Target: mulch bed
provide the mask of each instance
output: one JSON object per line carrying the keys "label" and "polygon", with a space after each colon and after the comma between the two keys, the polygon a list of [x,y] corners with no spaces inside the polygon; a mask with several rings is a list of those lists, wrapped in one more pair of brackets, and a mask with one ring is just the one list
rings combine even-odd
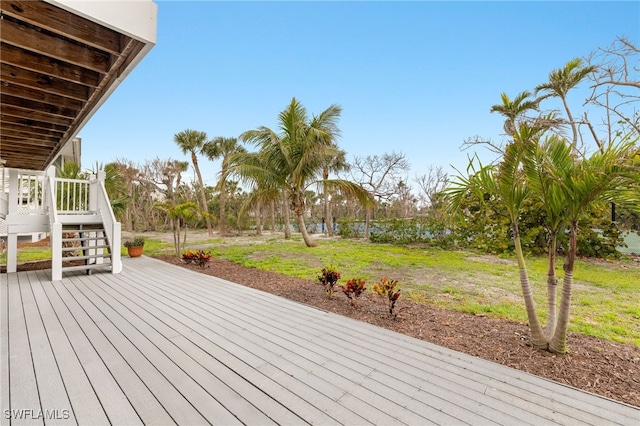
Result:
{"label": "mulch bed", "polygon": [[458,351],[472,355],[629,404],[640,407],[640,348],[630,344],[622,344],[574,333],[568,335],[569,354],[557,355],[530,347],[530,333],[526,324],[448,310],[400,298],[398,302],[399,316],[394,320],[388,315],[386,306],[377,295],[365,294],[359,299],[358,308],[352,307],[342,293],[336,293],[332,299],[327,298],[321,285],[317,282],[246,267],[224,260],[212,258],[208,266],[204,268],[194,265],[186,265],[178,257],[164,256],[161,260],[199,272],[214,276],[382,327]]}

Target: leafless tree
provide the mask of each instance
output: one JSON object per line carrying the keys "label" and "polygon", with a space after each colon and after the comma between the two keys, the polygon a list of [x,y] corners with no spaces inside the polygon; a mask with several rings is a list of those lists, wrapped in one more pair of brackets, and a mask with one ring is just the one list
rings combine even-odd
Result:
{"label": "leafless tree", "polygon": [[[588,76],[592,82],[592,94],[586,102],[604,108],[607,112],[602,122],[607,130],[607,143],[611,143],[618,135],[631,133],[640,134],[640,112],[638,108],[640,97],[640,48],[625,37],[618,37],[610,46],[596,50],[586,60],[591,64],[596,66],[596,70]],[[590,130],[594,138],[599,141],[594,130],[591,125]]]}
{"label": "leafless tree", "polygon": [[418,186],[421,191],[418,196],[421,202],[424,207],[430,207],[436,204],[439,195],[449,184],[449,176],[441,166],[434,167],[433,165],[430,165],[427,174],[419,175],[415,176],[414,181]]}
{"label": "leafless tree", "polygon": [[[351,167],[351,175],[353,180],[368,190],[373,197],[378,201],[388,201],[391,197],[397,193],[398,184],[402,179],[404,172],[409,169],[410,164],[403,153],[385,153],[380,156],[376,155],[363,157],[356,156]],[[364,237],[369,238],[369,229],[371,218],[372,208],[366,208],[365,221]]]}

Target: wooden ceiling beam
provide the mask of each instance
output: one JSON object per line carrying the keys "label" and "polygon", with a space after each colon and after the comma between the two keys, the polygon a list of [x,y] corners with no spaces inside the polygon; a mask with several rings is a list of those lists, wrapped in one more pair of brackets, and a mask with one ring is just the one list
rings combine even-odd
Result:
{"label": "wooden ceiling beam", "polygon": [[62,61],[70,63],[102,73],[107,73],[111,65],[111,55],[107,53],[73,41],[56,36],[45,30],[39,31],[32,27],[15,21],[7,16],[3,16],[1,34],[2,40],[6,43],[36,53],[55,58]]}
{"label": "wooden ceiling beam", "polygon": [[32,88],[5,83],[0,89],[0,92],[4,95],[10,95],[48,104],[56,105],[73,110],[78,111],[82,109],[84,105],[84,103],[78,100],[49,93],[39,90],[36,88]]}
{"label": "wooden ceiling beam", "polygon": [[22,138],[32,140],[39,140],[55,144],[60,138],[60,136],[55,136],[55,134],[46,134],[46,131],[35,129],[26,128],[16,125],[4,125],[0,131],[3,136],[9,136],[17,138]]}
{"label": "wooden ceiling beam", "polygon": [[36,87],[43,91],[61,96],[71,97],[71,98],[85,102],[89,99],[93,90],[86,86],[71,82],[57,79],[49,76],[2,63],[0,66],[0,79],[3,85],[6,83],[29,87]]}
{"label": "wooden ceiling beam", "polygon": [[49,3],[20,0],[3,0],[0,4],[0,8],[3,13],[28,23],[101,50],[114,54],[119,55],[128,37],[122,36],[118,33],[101,25],[87,20],[79,16],[70,13]]}
{"label": "wooden ceiling beam", "polygon": [[2,104],[0,110],[0,114],[7,115],[27,119],[32,119],[38,121],[69,127],[72,123],[72,119],[56,116],[55,116],[26,108]]}
{"label": "wooden ceiling beam", "polygon": [[8,142],[14,142],[10,145],[2,144],[2,156],[6,152],[22,152],[22,150],[27,149],[41,153],[50,151],[57,144],[49,142],[43,141],[35,139],[19,138],[7,135],[6,136],[0,132],[2,135],[2,139]]}
{"label": "wooden ceiling beam", "polygon": [[0,115],[0,130],[3,125],[17,125],[29,127],[37,129],[59,133],[60,135],[64,134],[68,130],[68,126],[59,125],[41,121],[34,120],[30,118],[19,117],[7,115]]}
{"label": "wooden ceiling beam", "polygon": [[97,87],[101,79],[101,74],[97,72],[71,64],[25,50],[5,43],[0,43],[0,62],[35,72],[86,86]]}
{"label": "wooden ceiling beam", "polygon": [[72,121],[79,111],[52,104],[39,102],[24,98],[8,95],[3,92],[0,95],[2,105],[13,106],[48,114],[58,117],[68,118]]}

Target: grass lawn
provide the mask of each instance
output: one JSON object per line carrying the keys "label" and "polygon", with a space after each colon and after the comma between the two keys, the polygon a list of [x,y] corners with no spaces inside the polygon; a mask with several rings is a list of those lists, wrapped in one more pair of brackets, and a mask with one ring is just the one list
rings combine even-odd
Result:
{"label": "grass lawn", "polygon": [[[334,264],[342,274],[341,284],[350,278],[363,277],[370,286],[385,276],[399,281],[404,298],[466,312],[527,322],[521,295],[517,266],[514,258],[492,256],[469,252],[441,250],[416,246],[410,247],[374,244],[358,240],[318,238],[318,247],[308,249],[297,235],[290,240],[270,236],[209,239],[205,233],[193,233],[187,238],[187,249],[203,248],[211,251],[212,255],[244,265],[316,281],[322,267]],[[640,264],[629,261],[613,262],[578,260],[575,270],[570,330],[597,337],[640,346]],[[546,317],[546,258],[529,258],[528,267],[540,316],[543,322]],[[146,237],[145,255],[173,254],[170,234]],[[49,248],[26,248],[19,251],[19,262],[50,258]],[[562,263],[557,264],[557,276],[562,277]]]}

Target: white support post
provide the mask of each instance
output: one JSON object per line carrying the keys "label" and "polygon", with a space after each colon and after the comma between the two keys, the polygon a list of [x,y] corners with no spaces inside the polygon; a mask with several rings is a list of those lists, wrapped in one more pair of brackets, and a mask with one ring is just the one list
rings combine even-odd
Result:
{"label": "white support post", "polygon": [[89,180],[90,181],[89,188],[89,210],[92,212],[96,212],[98,209],[98,182],[95,175],[90,175]]}
{"label": "white support post", "polygon": [[[19,188],[18,185],[19,173],[17,169],[9,169],[9,183],[8,206],[7,218],[18,213],[18,192]],[[7,273],[12,273],[17,272],[17,233],[12,232],[12,227],[8,225],[7,234]]]}
{"label": "white support post", "polygon": [[51,248],[52,254],[52,281],[60,281],[62,278],[62,223],[53,223],[51,228],[50,239]]}
{"label": "white support post", "polygon": [[15,233],[8,232],[7,243],[7,273],[12,273],[17,272],[17,234]]}
{"label": "white support post", "polygon": [[121,222],[114,222],[113,229],[111,245],[111,251],[112,273],[115,274],[122,272],[121,247]]}

